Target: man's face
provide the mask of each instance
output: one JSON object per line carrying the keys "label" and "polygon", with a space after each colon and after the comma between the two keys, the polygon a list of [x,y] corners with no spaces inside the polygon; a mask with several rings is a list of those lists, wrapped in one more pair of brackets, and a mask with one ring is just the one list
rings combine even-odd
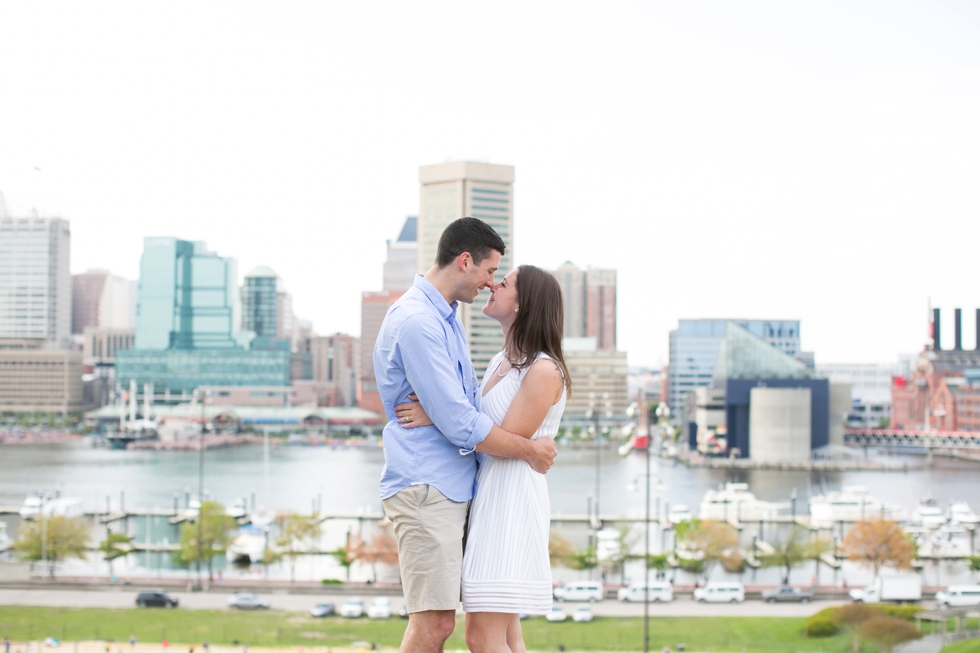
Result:
{"label": "man's face", "polygon": [[470,256],[467,260],[462,282],[459,287],[460,291],[457,299],[465,303],[472,303],[480,292],[487,287],[494,286],[494,275],[500,265],[501,253],[491,249],[490,254],[482,260],[480,264],[476,265]]}

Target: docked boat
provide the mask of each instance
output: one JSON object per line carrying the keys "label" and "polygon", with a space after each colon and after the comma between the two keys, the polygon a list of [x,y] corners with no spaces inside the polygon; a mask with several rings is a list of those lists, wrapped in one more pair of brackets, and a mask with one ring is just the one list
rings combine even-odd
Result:
{"label": "docked boat", "polygon": [[37,493],[27,496],[19,511],[20,517],[25,520],[31,520],[37,517],[41,514],[43,503],[43,499],[41,495]]}
{"label": "docked boat", "polygon": [[949,520],[952,523],[967,524],[976,524],[980,523],[980,519],[965,501],[958,501],[950,503]]}
{"label": "docked boat", "polygon": [[226,509],[226,514],[235,519],[238,520],[246,517],[248,512],[247,507],[247,501],[243,498],[239,497],[232,502]]}
{"label": "docked boat", "polygon": [[668,518],[671,524],[676,524],[693,519],[693,515],[687,506],[683,504],[675,504],[670,507]]}
{"label": "docked boat", "polygon": [[263,559],[265,550],[267,546],[267,533],[265,529],[250,525],[240,528],[237,536],[226,552],[229,562],[240,564],[258,563]]}
{"label": "docked boat", "polygon": [[831,491],[824,494],[811,497],[809,501],[809,509],[811,521],[814,525],[828,526],[841,521],[858,521],[866,519],[885,519],[898,521],[905,518],[905,511],[899,506],[884,502],[869,494],[866,486],[843,486],[841,491]]}
{"label": "docked boat", "polygon": [[921,500],[913,511],[911,518],[912,521],[921,523],[925,528],[937,528],[947,522],[947,518],[942,509],[932,497],[926,497]]}
{"label": "docked boat", "polygon": [[274,510],[262,507],[256,509],[249,512],[247,516],[250,522],[253,526],[264,527],[270,526],[275,520],[276,515]]}
{"label": "docked boat", "polygon": [[703,520],[718,520],[734,522],[756,521],[773,519],[781,512],[789,508],[789,502],[778,503],[759,500],[754,494],[750,492],[746,483],[726,483],[723,487],[717,490],[708,490],[700,506],[699,517]]}
{"label": "docked boat", "polygon": [[0,553],[6,552],[11,546],[12,542],[7,532],[7,525],[4,521],[0,521]]}
{"label": "docked boat", "polygon": [[108,433],[105,439],[111,448],[116,449],[126,449],[130,444],[138,442],[151,441],[159,439],[157,424],[151,420],[139,420],[139,421],[128,423],[126,428],[120,431]]}

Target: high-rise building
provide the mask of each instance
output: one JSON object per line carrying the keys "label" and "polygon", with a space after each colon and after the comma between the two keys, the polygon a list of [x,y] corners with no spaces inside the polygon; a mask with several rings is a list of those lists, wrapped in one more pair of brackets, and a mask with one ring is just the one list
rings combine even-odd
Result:
{"label": "high-rise building", "polygon": [[615,350],[617,341],[616,337],[617,287],[616,270],[591,268],[581,269],[570,262],[566,262],[553,272],[562,289],[565,305],[565,338],[595,338],[598,350]]}
{"label": "high-rise building", "polygon": [[[512,268],[514,240],[514,209],[513,186],[515,175],[514,166],[462,161],[420,167],[419,178],[421,186],[418,222],[418,271],[424,273],[435,263],[439,239],[447,225],[460,218],[473,217],[485,221],[500,235],[506,246],[506,252],[501,260],[496,279],[501,280]],[[482,308],[489,296],[489,290],[483,290],[471,305],[462,304],[459,313],[466,330],[472,360],[478,374],[482,374],[491,358],[503,348],[503,337],[498,323],[482,314]]]}
{"label": "high-rise building", "polygon": [[417,217],[410,216],[406,220],[397,239],[393,241],[387,241],[387,255],[383,270],[383,291],[405,291],[413,285],[418,265]]}
{"label": "high-rise building", "polygon": [[572,390],[565,407],[565,417],[570,420],[584,420],[586,411],[590,408],[601,413],[608,412],[620,419],[625,413],[629,402],[627,386],[628,369],[626,352],[598,349],[595,338],[566,338],[563,343],[563,355],[572,379]]}
{"label": "high-rise building", "polygon": [[144,250],[141,261],[135,347],[142,350],[189,350],[209,348],[234,348],[240,346],[241,307],[237,282],[237,262],[232,258],[222,257],[208,250],[204,242],[182,240],[170,237],[146,237],[144,243]]}
{"label": "high-rise building", "polygon": [[361,297],[361,318],[360,377],[357,390],[358,407],[384,415],[384,408],[378,391],[374,371],[373,352],[381,326],[389,308],[403,295],[405,291],[386,291],[376,292],[364,291]]}
{"label": "high-rise building", "polygon": [[89,270],[85,273],[72,275],[72,333],[79,334],[84,333],[86,327],[101,327],[113,329],[131,329],[135,327],[136,285],[132,281],[112,274],[106,270]]}
{"label": "high-rise building", "polygon": [[[82,353],[77,351],[33,349],[0,350],[0,413],[23,413],[46,412],[68,414],[82,411],[86,408],[82,375]],[[39,344],[43,341],[35,340]]]}
{"label": "high-rise building", "polygon": [[732,322],[785,353],[795,358],[800,357],[800,322],[795,320],[681,319],[677,329],[670,332],[669,363],[667,386],[667,401],[673,416],[679,421],[689,421],[684,417],[686,395],[698,387],[703,387],[711,384],[722,343],[726,336],[728,323]]}
{"label": "high-rise building", "polygon": [[356,399],[357,380],[355,375],[356,365],[356,337],[338,333],[331,336],[319,336],[310,339],[309,343],[313,369],[312,381],[325,384],[333,384],[337,391],[339,402],[331,405],[353,406]]}
{"label": "high-rise building", "polygon": [[152,383],[157,392],[189,392],[201,386],[288,386],[293,378],[309,378],[309,353],[303,358],[292,357],[290,343],[273,338],[254,339],[262,346],[246,350],[251,334],[241,331],[242,319],[235,260],[209,251],[204,243],[170,238],[146,237],[142,259],[134,349],[116,351],[116,379],[124,384],[131,379],[139,384]]}
{"label": "high-rise building", "polygon": [[70,230],[68,221],[58,218],[5,218],[0,218],[0,339],[23,339],[38,340],[43,348],[66,348],[70,345],[72,302],[72,282],[70,272]]}
{"label": "high-rise building", "polygon": [[242,300],[243,330],[254,334],[259,337],[281,340],[292,340],[295,327],[295,318],[293,314],[291,297],[284,289],[282,281],[273,270],[265,266],[259,266],[246,275],[242,289]]}

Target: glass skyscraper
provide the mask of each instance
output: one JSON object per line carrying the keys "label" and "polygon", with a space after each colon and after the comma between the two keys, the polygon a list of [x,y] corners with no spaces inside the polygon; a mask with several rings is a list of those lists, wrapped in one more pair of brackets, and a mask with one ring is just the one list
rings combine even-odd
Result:
{"label": "glass skyscraper", "polygon": [[274,271],[267,267],[261,266],[246,275],[242,294],[243,304],[244,330],[253,332],[260,337],[276,338],[278,329],[280,280]]}
{"label": "glass skyscraper", "polygon": [[[241,330],[242,319],[236,261],[209,251],[204,243],[170,238],[145,238],[140,274],[135,341],[134,349],[117,352],[116,378],[125,385],[131,378],[140,383],[152,382],[158,391],[189,392],[200,386],[282,386],[290,384],[290,348],[254,350],[246,348],[253,333]],[[273,336],[276,321],[273,313]]]}
{"label": "glass skyscraper", "polygon": [[670,332],[669,351],[668,392],[667,401],[673,415],[679,420],[684,420],[685,396],[696,388],[711,385],[722,344],[725,337],[727,324],[731,322],[792,357],[800,356],[800,322],[796,320],[683,319],[678,322],[678,328]]}

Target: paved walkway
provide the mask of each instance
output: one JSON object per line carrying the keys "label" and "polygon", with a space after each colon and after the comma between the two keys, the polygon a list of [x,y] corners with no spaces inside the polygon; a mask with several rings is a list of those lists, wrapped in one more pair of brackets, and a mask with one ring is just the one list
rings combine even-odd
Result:
{"label": "paved walkway", "polygon": [[920,639],[902,644],[898,645],[893,649],[893,653],[937,653],[943,648],[943,644],[941,635],[927,635]]}

